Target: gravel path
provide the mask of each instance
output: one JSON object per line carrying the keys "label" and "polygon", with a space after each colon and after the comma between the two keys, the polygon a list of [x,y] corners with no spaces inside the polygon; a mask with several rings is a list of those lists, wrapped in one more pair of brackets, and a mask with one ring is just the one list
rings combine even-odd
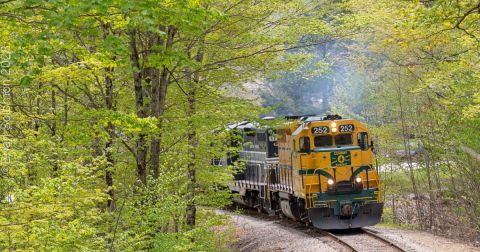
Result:
{"label": "gravel path", "polygon": [[[277,217],[270,217],[265,214],[260,215],[253,213],[238,214],[227,211],[219,210],[218,213],[230,215],[232,223],[237,228],[237,241],[231,245],[233,251],[245,252],[250,251],[262,251],[266,252],[275,251],[295,252],[299,251],[323,251],[327,252],[332,251],[351,251],[331,238],[322,234],[311,227],[307,227],[303,224],[289,220],[282,220]],[[480,248],[473,247],[461,242],[434,235],[426,232],[410,230],[405,230],[381,227],[369,227],[368,229],[396,243],[410,252],[437,252],[480,251]],[[361,251],[391,251],[388,249],[368,247],[368,241],[369,237],[361,238],[365,235],[360,235],[357,237],[352,236],[353,245]]]}

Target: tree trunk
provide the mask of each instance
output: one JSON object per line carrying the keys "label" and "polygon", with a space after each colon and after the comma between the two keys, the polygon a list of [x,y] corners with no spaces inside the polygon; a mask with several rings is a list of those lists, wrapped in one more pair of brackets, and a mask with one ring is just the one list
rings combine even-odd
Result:
{"label": "tree trunk", "polygon": [[[106,128],[108,135],[108,139],[105,145],[107,165],[105,173],[105,180],[107,187],[107,194],[110,196],[107,202],[107,206],[109,210],[113,211],[115,206],[114,202],[113,177],[113,171],[115,163],[112,150],[115,139],[114,125],[109,121]],[[114,110],[113,95],[114,91],[113,82],[111,75],[115,69],[111,68],[106,69],[105,86],[106,94],[105,103],[107,110]]]}
{"label": "tree trunk", "polygon": [[[188,123],[188,154],[189,160],[187,170],[188,170],[187,179],[188,177],[187,196],[187,224],[189,229],[195,228],[196,218],[196,206],[195,202],[196,188],[196,149],[198,145],[198,138],[195,125],[194,124],[194,117],[196,113],[196,104],[197,100],[196,93],[200,79],[198,72],[195,73],[193,77],[193,82],[191,78],[192,74],[188,69],[186,72],[186,79],[188,87],[188,107],[187,111]],[[202,49],[199,49],[195,58],[197,62],[201,63],[203,60],[203,54]]]}
{"label": "tree trunk", "polygon": [[412,188],[414,192],[415,200],[416,207],[418,216],[420,219],[420,223],[423,228],[423,222],[420,203],[419,200],[418,190],[415,177],[414,172],[412,161],[410,145],[409,140],[410,136],[407,133],[407,129],[406,127],[404,111],[402,97],[402,92],[400,87],[399,85],[397,90],[398,94],[399,104],[400,110],[400,114],[402,129],[403,140],[404,150],[406,154],[407,158],[407,163],[408,163],[410,179],[412,184]]}
{"label": "tree trunk", "polygon": [[[142,73],[139,60],[139,55],[137,47],[136,36],[136,31],[133,29],[129,31],[130,43],[129,42],[130,50],[130,59],[133,70],[133,75],[135,94],[135,99],[137,115],[140,118],[146,118],[146,110],[144,104],[144,92],[142,84]],[[146,134],[140,133],[136,142],[136,152],[137,176],[142,184],[146,184],[146,161],[147,153],[146,138]]]}
{"label": "tree trunk", "polygon": [[64,131],[63,129],[61,137],[62,141],[63,141],[65,137],[64,136],[66,127],[68,123],[68,89],[69,83],[67,80],[67,85],[65,89],[65,93],[63,93],[63,113],[64,111],[63,118],[63,125]]}
{"label": "tree trunk", "polygon": [[[105,181],[107,188],[107,194],[109,197],[107,201],[107,208],[112,212],[115,208],[115,197],[113,186],[113,173],[115,165],[115,161],[113,153],[113,146],[115,142],[115,129],[113,123],[110,121],[108,121],[106,129],[108,136],[107,140],[105,144],[105,155],[107,163],[105,169]],[[105,67],[104,70],[105,102],[105,106],[108,111],[115,111],[114,100],[114,88],[113,81],[114,67]],[[109,24],[101,22],[102,33],[104,38],[105,40],[108,33],[109,28]],[[116,56],[113,56],[111,60],[116,61]]]}
{"label": "tree trunk", "polygon": [[431,177],[431,159],[427,152],[424,156],[425,160],[426,176],[427,174],[428,190],[430,199],[429,200],[429,229],[431,230],[433,225],[434,209],[435,196],[433,190],[433,185]]}
{"label": "tree trunk", "polygon": [[[56,98],[56,94],[55,90],[52,89],[51,92],[51,112],[54,116],[50,127],[51,133],[51,137],[56,141],[55,137],[57,132],[56,131],[57,126],[56,123],[56,116],[55,118],[56,112],[57,103]],[[53,166],[52,172],[52,176],[55,177],[59,176],[58,175],[58,155],[57,153],[53,153],[52,156],[53,162],[52,166]]]}
{"label": "tree trunk", "polygon": [[[158,179],[159,175],[160,149],[161,140],[162,120],[162,116],[164,112],[165,108],[167,91],[168,83],[168,71],[167,67],[163,64],[160,76],[158,69],[154,69],[151,73],[152,83],[152,98],[151,109],[152,115],[156,117],[158,120],[157,128],[159,129],[158,135],[153,136],[151,143],[151,153],[150,170],[152,171],[154,179]],[[166,50],[171,49],[176,31],[174,27],[170,26],[167,33],[167,39],[165,45]],[[161,43],[163,44],[163,40]]]}
{"label": "tree trunk", "polygon": [[[40,126],[40,123],[38,118],[39,118],[42,112],[41,111],[41,104],[40,95],[38,95],[36,99],[36,110],[37,118],[34,119],[34,128],[35,134],[37,137]],[[40,93],[42,92],[43,84],[41,83],[39,83],[38,90],[39,94]]]}
{"label": "tree trunk", "polygon": [[189,89],[187,102],[188,102],[187,116],[188,118],[188,158],[189,160],[187,170],[187,174],[188,182],[186,200],[187,198],[187,207],[186,211],[187,217],[187,224],[190,230],[195,227],[196,217],[195,192],[196,177],[195,162],[195,147],[197,143],[197,136],[196,131],[194,127],[193,121],[193,117],[195,113],[195,107],[196,103],[195,96],[195,85],[191,78],[191,74],[190,70],[186,70],[186,81]]}
{"label": "tree trunk", "polygon": [[[51,93],[51,113],[54,115],[56,115],[56,109],[57,105],[56,98],[56,94],[55,90],[52,90]],[[52,121],[50,128],[51,130],[51,135],[52,137],[56,135],[56,119],[55,117]]]}

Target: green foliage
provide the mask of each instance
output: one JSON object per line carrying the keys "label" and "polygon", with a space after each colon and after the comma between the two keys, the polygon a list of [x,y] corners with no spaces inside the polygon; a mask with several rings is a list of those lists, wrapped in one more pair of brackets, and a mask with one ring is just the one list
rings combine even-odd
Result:
{"label": "green foliage", "polygon": [[[308,33],[308,45],[322,43],[322,37],[346,33],[347,28],[332,29],[332,23],[320,21],[328,19],[328,10],[320,8],[322,4],[302,1],[210,1],[185,0],[177,1],[130,1],[118,0],[96,1],[48,1],[27,0],[0,2],[2,28],[0,37],[3,94],[1,119],[12,117],[8,125],[2,122],[0,141],[3,147],[0,151],[0,250],[107,251],[134,251],[143,250],[166,251],[226,251],[232,230],[224,226],[227,220],[222,216],[217,216],[213,209],[229,204],[228,184],[236,167],[220,167],[211,165],[211,158],[220,158],[237,150],[226,145],[230,140],[226,125],[239,121],[256,119],[267,111],[254,105],[255,100],[243,99],[248,91],[243,84],[285,70],[293,70],[311,58],[308,53],[287,54]],[[153,113],[156,98],[154,70],[166,76],[167,88],[164,106],[159,114]],[[155,139],[160,141],[158,176],[150,163]],[[145,160],[148,178],[144,182],[139,174],[142,150],[148,151]],[[197,209],[195,226],[188,224],[186,211],[193,204]],[[323,63],[309,70],[312,76],[321,73],[325,68]],[[193,179],[189,174],[193,169],[196,173]]]}

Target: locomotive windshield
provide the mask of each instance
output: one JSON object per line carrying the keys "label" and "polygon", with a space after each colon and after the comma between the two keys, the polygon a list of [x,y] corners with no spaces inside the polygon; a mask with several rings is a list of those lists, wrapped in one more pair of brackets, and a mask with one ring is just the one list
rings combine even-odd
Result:
{"label": "locomotive windshield", "polygon": [[335,136],[335,143],[337,146],[340,145],[352,145],[353,143],[353,138],[352,134],[340,134]]}
{"label": "locomotive windshield", "polygon": [[314,139],[314,143],[315,147],[321,147],[328,146],[332,146],[333,142],[332,137],[329,135],[325,135],[323,136],[316,136]]}

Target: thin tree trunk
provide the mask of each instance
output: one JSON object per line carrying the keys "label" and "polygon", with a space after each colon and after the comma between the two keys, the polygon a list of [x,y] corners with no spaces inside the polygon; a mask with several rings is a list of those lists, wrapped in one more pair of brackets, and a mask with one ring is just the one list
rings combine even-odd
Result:
{"label": "thin tree trunk", "polygon": [[[55,90],[52,89],[51,92],[51,111],[54,116],[50,127],[51,131],[51,134],[52,138],[56,136],[56,127],[57,129],[56,120],[56,109],[57,105],[56,98],[56,94]],[[58,155],[55,153],[52,154],[53,164],[53,170],[52,168],[53,177],[57,177],[58,169]]]}
{"label": "thin tree trunk", "polygon": [[[106,128],[108,135],[108,139],[105,145],[106,155],[107,164],[105,174],[105,180],[107,187],[107,194],[110,196],[107,202],[107,206],[110,211],[114,210],[115,206],[114,202],[115,202],[113,186],[113,170],[115,165],[115,161],[113,156],[113,152],[112,150],[115,139],[114,125],[109,121]],[[111,111],[115,109],[114,107],[113,96],[114,91],[113,80],[111,76],[114,70],[113,68],[107,68],[105,76],[105,88],[106,92],[105,101],[106,108]]]}
{"label": "thin tree trunk", "polygon": [[[194,124],[194,117],[196,113],[196,106],[197,100],[196,93],[199,83],[200,79],[198,71],[194,74],[192,82],[191,76],[191,72],[187,69],[186,78],[188,86],[188,108],[187,112],[188,122],[188,152],[189,160],[187,170],[188,170],[187,179],[188,177],[187,196],[187,224],[190,230],[191,229],[195,228],[196,218],[196,206],[195,202],[196,188],[196,149],[198,145],[198,138],[195,125]],[[203,53],[201,48],[200,48],[195,58],[197,62],[201,63],[203,60]]]}
{"label": "thin tree trunk", "polygon": [[66,86],[65,91],[63,99],[64,105],[64,109],[63,107],[64,111],[63,124],[65,126],[67,126],[68,122],[68,94],[67,96],[68,88],[68,81],[67,84],[67,88]]}
{"label": "thin tree trunk", "polygon": [[428,191],[430,199],[429,200],[429,228],[430,230],[432,229],[434,218],[433,220],[434,214],[434,208],[435,196],[433,192],[433,185],[431,177],[431,167],[430,165],[431,161],[430,157],[427,152],[424,158],[425,158],[425,165],[427,178],[428,186]]}
{"label": "thin tree trunk", "polygon": [[[112,212],[115,208],[115,193],[113,187],[113,174],[115,165],[115,161],[113,153],[113,147],[116,138],[115,133],[115,128],[112,122],[108,121],[107,125],[106,130],[108,134],[108,138],[105,144],[105,155],[107,163],[105,169],[105,181],[107,188],[107,194],[109,197],[107,201],[107,208]],[[115,111],[114,100],[114,81],[113,77],[114,71],[114,67],[105,67],[104,70],[105,101],[105,106],[108,111]],[[109,24],[101,22],[102,31],[104,41],[107,37],[109,29]],[[116,56],[113,56],[111,60],[116,61]]]}
{"label": "thin tree trunk", "polygon": [[63,141],[65,137],[64,136],[66,129],[66,127],[68,123],[68,87],[69,83],[67,80],[67,85],[63,94],[63,113],[64,111],[63,118],[63,128],[61,137],[62,141]]}
{"label": "thin tree trunk", "polygon": [[193,117],[195,113],[196,106],[195,93],[195,85],[191,78],[191,74],[190,70],[186,70],[186,81],[189,89],[187,103],[188,101],[187,117],[189,118],[188,121],[188,155],[189,161],[187,167],[187,176],[188,182],[186,200],[187,198],[186,218],[189,229],[193,229],[195,227],[196,219],[195,191],[196,178],[195,159],[195,148],[197,141],[196,137],[197,137],[196,131],[194,127],[193,121]]}
{"label": "thin tree trunk", "polygon": [[[139,60],[139,55],[137,47],[136,36],[136,32],[134,29],[129,31],[130,43],[129,42],[130,50],[130,59],[133,70],[133,78],[134,82],[135,96],[137,116],[140,118],[146,118],[146,110],[144,104],[144,92],[142,84],[142,73]],[[140,133],[136,142],[136,149],[137,153],[136,157],[137,171],[137,176],[142,184],[146,184],[146,175],[147,177],[146,168],[147,147],[146,144],[146,134]]]}
{"label": "thin tree trunk", "polygon": [[[52,90],[51,93],[51,113],[54,115],[56,115],[56,103],[57,105],[56,98],[56,94],[55,90]],[[50,128],[51,130],[51,136],[55,136],[56,134],[56,118],[53,118]]]}
{"label": "thin tree trunk", "polygon": [[[36,97],[36,111],[37,117],[39,117],[40,117],[41,113],[41,107],[40,109],[41,104],[40,95]],[[34,125],[35,135],[38,135],[39,127],[40,129],[40,124],[39,119],[37,118],[34,121]],[[38,88],[38,92],[41,93],[42,91],[41,92],[43,85],[44,84],[40,83]]]}
{"label": "thin tree trunk", "polygon": [[409,141],[409,135],[407,135],[407,130],[405,120],[404,110],[403,108],[402,93],[399,85],[398,87],[398,96],[400,111],[401,122],[402,128],[402,133],[403,137],[402,137],[405,153],[406,153],[409,170],[410,179],[412,184],[413,192],[414,190],[415,202],[418,216],[420,219],[420,223],[423,227],[423,222],[420,204],[419,199],[418,190],[415,177],[414,172],[412,161],[411,152]]}

